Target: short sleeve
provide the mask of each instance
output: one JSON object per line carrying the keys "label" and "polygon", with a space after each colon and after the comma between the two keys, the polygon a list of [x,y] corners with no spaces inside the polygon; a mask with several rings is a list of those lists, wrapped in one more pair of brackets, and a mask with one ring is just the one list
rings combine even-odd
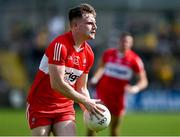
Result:
{"label": "short sleeve", "polygon": [[93,65],[94,61],[94,54],[92,50],[90,49],[92,48],[88,48],[87,53],[86,51],[87,55],[87,66],[85,70],[84,69],[84,73],[87,73],[85,74],[89,73],[90,70]]}
{"label": "short sleeve", "polygon": [[49,64],[64,65],[65,65],[65,61],[67,56],[67,50],[65,46],[65,45],[62,44],[62,43],[55,41],[51,43],[47,50],[48,62]]}
{"label": "short sleeve", "polygon": [[135,73],[138,73],[144,70],[144,66],[143,62],[140,57],[137,56],[134,61],[134,69]]}
{"label": "short sleeve", "polygon": [[104,51],[102,55],[102,59],[103,63],[107,62],[110,54],[112,51],[111,49]]}

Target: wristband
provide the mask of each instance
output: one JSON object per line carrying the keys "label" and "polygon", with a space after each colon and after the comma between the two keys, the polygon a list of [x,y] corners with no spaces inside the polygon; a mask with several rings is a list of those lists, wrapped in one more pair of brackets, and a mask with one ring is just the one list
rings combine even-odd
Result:
{"label": "wristband", "polygon": [[140,90],[138,86],[133,86],[132,89],[133,94],[134,93],[138,93]]}
{"label": "wristband", "polygon": [[91,79],[91,83],[93,84],[97,84],[98,80],[98,79],[94,77],[92,78]]}

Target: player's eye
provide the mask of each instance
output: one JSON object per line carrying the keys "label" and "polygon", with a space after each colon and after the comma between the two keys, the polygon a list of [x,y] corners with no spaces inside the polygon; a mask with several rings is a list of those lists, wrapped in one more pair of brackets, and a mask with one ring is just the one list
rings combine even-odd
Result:
{"label": "player's eye", "polygon": [[86,24],[91,25],[96,25],[96,23],[92,22],[86,22]]}

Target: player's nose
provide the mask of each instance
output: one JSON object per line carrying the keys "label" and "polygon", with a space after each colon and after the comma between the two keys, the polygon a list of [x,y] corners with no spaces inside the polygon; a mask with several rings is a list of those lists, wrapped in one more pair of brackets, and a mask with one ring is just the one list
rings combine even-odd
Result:
{"label": "player's nose", "polygon": [[97,26],[94,22],[93,27],[93,29],[96,30],[97,28]]}

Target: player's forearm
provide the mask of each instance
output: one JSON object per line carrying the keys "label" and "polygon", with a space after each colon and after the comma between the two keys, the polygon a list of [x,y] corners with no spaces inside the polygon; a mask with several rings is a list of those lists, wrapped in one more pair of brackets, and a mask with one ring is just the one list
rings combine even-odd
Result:
{"label": "player's forearm", "polygon": [[145,79],[143,80],[142,80],[135,85],[140,89],[138,90],[141,90],[145,89],[148,85],[148,81]]}
{"label": "player's forearm", "polygon": [[141,91],[147,87],[148,85],[148,81],[145,79],[141,79],[134,85],[127,85],[125,88],[125,90],[131,93],[134,93],[135,94]]}
{"label": "player's forearm", "polygon": [[[90,97],[89,92],[87,88],[81,88],[77,90],[78,92],[90,99]],[[83,104],[79,103],[80,108],[84,111],[86,109]]]}
{"label": "player's forearm", "polygon": [[88,98],[90,98],[90,96],[89,92],[87,88],[80,88],[82,89],[78,89],[77,91]]}
{"label": "player's forearm", "polygon": [[[88,74],[83,74],[82,76],[81,74],[81,78],[80,76],[76,83],[75,90],[79,92],[81,94],[85,96],[90,99],[90,95],[88,90],[87,87]],[[84,104],[83,106],[80,102],[79,104],[80,106],[83,111],[85,110]]]}
{"label": "player's forearm", "polygon": [[147,77],[145,72],[141,73],[139,81],[138,81],[137,85],[141,91],[142,90],[144,89],[148,86],[148,82]]}
{"label": "player's forearm", "polygon": [[63,95],[68,98],[73,100],[78,103],[84,103],[87,99],[88,98],[74,90],[73,88],[64,81],[62,79],[61,81],[59,80],[57,81],[52,82],[52,83],[51,85],[54,90],[58,91]]}
{"label": "player's forearm", "polygon": [[148,82],[147,79],[141,79],[143,80],[139,80],[137,83],[137,85],[136,83],[133,87],[132,85],[132,91],[133,89],[134,93],[136,93],[144,89],[148,86]]}
{"label": "player's forearm", "polygon": [[139,76],[139,80],[138,80],[136,85],[132,86],[135,88],[138,88],[136,89],[140,91],[144,89],[148,86],[148,80],[147,79],[146,72],[144,71],[140,73]]}

